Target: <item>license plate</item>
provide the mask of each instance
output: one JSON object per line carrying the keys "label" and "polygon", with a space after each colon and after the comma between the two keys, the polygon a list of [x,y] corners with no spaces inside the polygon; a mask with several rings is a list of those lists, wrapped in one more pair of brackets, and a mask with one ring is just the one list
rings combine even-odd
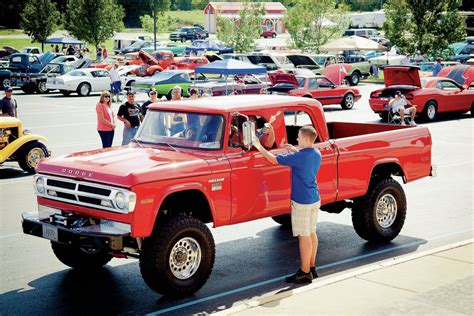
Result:
{"label": "license plate", "polygon": [[43,225],[42,228],[42,232],[43,238],[45,238],[54,241],[58,241],[58,228],[51,225]]}

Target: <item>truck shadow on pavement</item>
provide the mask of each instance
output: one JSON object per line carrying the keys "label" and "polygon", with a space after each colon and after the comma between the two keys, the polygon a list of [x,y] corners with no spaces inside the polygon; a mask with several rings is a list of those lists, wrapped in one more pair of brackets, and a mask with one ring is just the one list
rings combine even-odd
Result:
{"label": "truck shadow on pavement", "polygon": [[[0,299],[1,310],[7,315],[14,314],[98,314],[102,315],[131,313],[140,314],[156,312],[176,315],[217,312],[239,304],[243,301],[263,295],[268,292],[294,288],[285,284],[284,277],[296,271],[299,266],[298,244],[296,238],[292,237],[291,230],[278,226],[274,226],[261,231],[255,236],[219,243],[216,247],[216,259],[213,271],[208,281],[201,290],[192,296],[179,299],[169,298],[157,294],[147,287],[143,281],[136,261],[117,266],[108,266],[93,272],[83,273],[69,269],[50,274],[28,282],[30,289],[18,289],[3,294]],[[415,252],[426,240],[405,236],[398,236],[392,243],[381,245],[367,243],[358,237],[351,226],[322,221],[318,226],[319,243],[317,265],[320,278],[339,272],[358,267],[404,254]],[[55,260],[53,253],[45,254],[48,260]],[[243,224],[240,229],[246,229]]]}
{"label": "truck shadow on pavement", "polygon": [[5,179],[25,178],[29,176],[31,176],[32,175],[22,170],[21,168],[12,166],[2,165],[4,166],[0,166],[0,180]]}

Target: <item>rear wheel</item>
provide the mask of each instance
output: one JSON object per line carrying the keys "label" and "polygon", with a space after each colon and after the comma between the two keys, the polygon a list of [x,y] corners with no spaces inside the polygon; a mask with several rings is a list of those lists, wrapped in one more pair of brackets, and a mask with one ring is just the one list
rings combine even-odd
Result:
{"label": "rear wheel", "polygon": [[8,78],[6,78],[2,80],[1,85],[1,89],[2,89],[7,86],[11,86],[11,80]]}
{"label": "rear wheel", "polygon": [[360,74],[357,72],[353,72],[350,76],[349,82],[351,86],[357,86],[360,81]]}
{"label": "rear wheel", "polygon": [[35,168],[38,164],[41,159],[48,157],[48,153],[47,149],[45,145],[37,141],[33,141],[23,145],[17,157],[17,160],[20,167],[25,171],[32,174],[36,173]]}
{"label": "rear wheel", "polygon": [[437,116],[437,103],[434,101],[429,101],[425,106],[425,107],[423,111],[423,115],[424,119],[430,122],[435,120]]}
{"label": "rear wheel", "polygon": [[276,33],[272,33],[272,38],[276,38],[277,34],[276,36]]}
{"label": "rear wheel", "polygon": [[87,83],[82,83],[78,86],[77,91],[78,95],[83,96],[88,96],[90,94],[91,90],[91,86]]}
{"label": "rear wheel", "polygon": [[181,37],[180,39],[181,43],[184,43],[186,41],[186,37]]}
{"label": "rear wheel", "polygon": [[395,238],[400,232],[405,221],[407,204],[405,195],[403,189],[399,183],[390,177],[379,181],[370,186],[366,195],[356,202],[352,210],[352,220],[354,228],[357,234],[362,238],[372,242],[388,242]]}
{"label": "rear wheel", "polygon": [[347,110],[352,109],[354,106],[354,101],[355,103],[354,96],[352,93],[347,93],[344,97],[342,102],[341,105],[342,109]]}
{"label": "rear wheel", "polygon": [[166,220],[154,231],[152,235],[144,240],[142,251],[140,258],[140,268],[142,276],[147,285],[155,291],[163,295],[178,296],[193,294],[203,286],[212,272],[215,256],[215,245],[211,234],[207,226],[196,218],[182,216],[178,216]]}
{"label": "rear wheel", "polygon": [[108,263],[113,257],[106,251],[102,249],[98,249],[74,247],[66,245],[61,244],[56,242],[51,242],[51,246],[54,253],[58,260],[64,264],[70,267],[75,269],[86,270],[96,269],[101,267]]}

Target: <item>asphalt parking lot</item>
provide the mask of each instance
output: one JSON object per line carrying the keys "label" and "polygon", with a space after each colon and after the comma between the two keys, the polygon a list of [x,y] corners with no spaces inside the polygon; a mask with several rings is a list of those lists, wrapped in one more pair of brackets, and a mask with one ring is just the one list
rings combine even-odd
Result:
{"label": "asphalt parking lot", "polygon": [[[24,173],[13,162],[0,166],[0,309],[4,315],[40,314],[142,314],[146,313],[178,315],[215,312],[240,304],[244,300],[255,298],[267,292],[286,287],[282,277],[294,271],[298,265],[297,242],[290,233],[268,218],[248,223],[211,229],[216,243],[216,260],[212,275],[204,287],[192,297],[176,300],[160,296],[147,287],[141,278],[137,260],[114,259],[103,269],[94,274],[82,275],[61,264],[54,256],[48,241],[22,234],[20,220],[22,212],[36,210],[37,206],[32,185],[32,177]],[[317,263],[322,277],[338,272],[408,253],[413,253],[468,239],[473,237],[473,162],[474,158],[473,119],[469,114],[441,117],[437,122],[421,125],[429,127],[433,141],[433,162],[438,168],[438,177],[423,179],[403,186],[407,196],[408,206],[406,223],[400,235],[388,245],[372,245],[359,238],[353,230],[349,210],[339,214],[320,213],[318,224],[318,233],[320,240]],[[60,94],[26,95],[16,89],[20,117],[25,128],[48,138],[48,147],[55,156],[73,152],[100,148],[100,140],[96,130],[95,106],[99,98],[98,94],[87,97],[64,97]],[[369,108],[368,99],[370,92],[381,86],[362,83],[360,87],[363,97],[352,110],[344,111],[338,106],[324,107],[327,121],[382,122]],[[119,123],[113,145],[120,145],[122,127]],[[116,113],[119,105],[115,103],[113,108]],[[145,100],[144,95],[139,95],[138,100]]]}

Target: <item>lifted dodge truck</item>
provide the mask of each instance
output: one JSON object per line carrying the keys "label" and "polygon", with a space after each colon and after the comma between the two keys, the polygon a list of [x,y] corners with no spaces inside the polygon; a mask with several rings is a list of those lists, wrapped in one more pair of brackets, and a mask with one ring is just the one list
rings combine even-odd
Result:
{"label": "lifted dodge truck", "polygon": [[376,242],[388,242],[399,234],[405,221],[407,202],[401,185],[392,177],[399,177],[406,183],[431,175],[431,137],[427,128],[376,124],[326,122],[321,104],[316,100],[286,96],[245,95],[159,103],[152,105],[132,145],[77,153],[41,160],[34,181],[39,211],[22,214],[23,232],[51,240],[52,250],[61,262],[76,269],[92,269],[105,265],[113,257],[124,258],[128,257],[139,258],[141,273],[147,285],[157,292],[166,295],[189,295],[199,290],[206,282],[213,268],[215,253],[214,241],[206,223],[211,223],[216,227],[270,217],[282,225],[290,225],[291,172],[288,167],[270,164],[257,150],[247,145],[254,124],[250,117],[256,118],[257,125],[267,123],[273,115],[276,142],[271,150],[274,154],[287,153],[283,143],[297,144],[297,131],[303,125],[313,125],[319,134],[314,146],[322,152],[322,164],[317,177],[324,211],[339,213],[351,207],[354,228],[361,238]]}

